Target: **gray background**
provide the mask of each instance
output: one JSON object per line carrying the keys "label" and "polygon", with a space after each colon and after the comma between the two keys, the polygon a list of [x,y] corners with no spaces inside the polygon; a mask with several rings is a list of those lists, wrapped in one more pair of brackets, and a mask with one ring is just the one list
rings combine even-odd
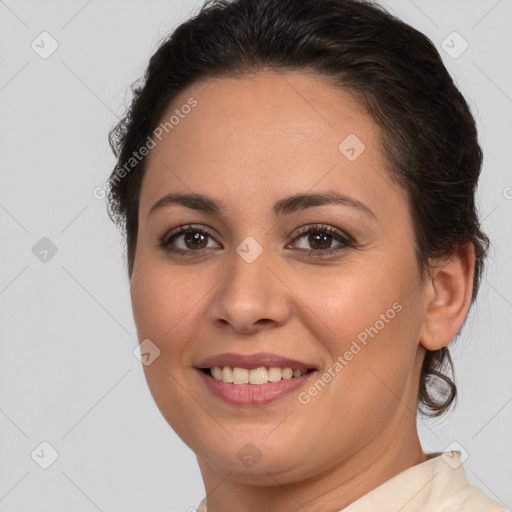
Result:
{"label": "gray background", "polygon": [[[205,492],[193,453],[180,441],[161,416],[147,388],[140,362],[132,354],[137,344],[122,253],[121,237],[106,215],[105,201],[94,197],[93,190],[104,183],[114,163],[107,141],[107,132],[127,105],[129,85],[141,75],[160,38],[195,12],[202,2],[154,1],[0,1],[0,220],[1,224],[0,279],[0,512],[84,511],[186,511],[197,505]],[[510,368],[512,357],[512,246],[511,242],[512,192],[510,121],[512,114],[511,32],[512,0],[388,0],[382,4],[433,39],[478,121],[485,160],[478,201],[484,228],[494,241],[476,309],[471,312],[462,338],[453,347],[460,397],[456,411],[440,421],[419,421],[420,435],[425,451],[439,451],[456,441],[468,455],[465,465],[469,481],[511,509],[512,505],[512,375]],[[58,49],[44,60],[31,46],[32,40],[43,51],[51,50],[51,41],[39,35],[46,30],[58,44]],[[456,30],[470,45],[459,57],[462,40],[447,37]],[[40,442],[47,441],[59,456],[46,470],[39,465],[51,462],[51,450]],[[48,241],[39,241],[46,236],[58,251],[53,255]],[[451,57],[442,47],[451,45]]]}

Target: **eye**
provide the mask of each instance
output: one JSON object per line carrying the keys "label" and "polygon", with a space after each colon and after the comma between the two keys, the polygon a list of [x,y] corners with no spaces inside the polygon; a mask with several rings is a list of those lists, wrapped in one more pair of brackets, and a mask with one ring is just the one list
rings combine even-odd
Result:
{"label": "eye", "polygon": [[213,235],[211,231],[203,226],[187,225],[185,226],[181,226],[167,234],[162,238],[159,245],[166,251],[176,254],[181,254],[200,253],[209,248],[208,243],[208,238],[213,238]]}
{"label": "eye", "polygon": [[[336,228],[328,225],[318,224],[316,225],[304,226],[298,229],[293,242],[304,239],[305,246],[298,247],[299,251],[307,254],[308,257],[328,256],[350,247],[355,248],[357,247],[353,239]],[[198,225],[185,225],[175,229],[168,233],[160,240],[159,244],[165,251],[177,255],[189,255],[200,254],[207,251],[213,247],[208,243],[208,239],[214,239],[213,231],[204,226]],[[333,242],[338,242],[337,246],[332,247]],[[222,247],[214,244],[214,247]],[[290,244],[294,249],[293,244]]]}
{"label": "eye", "polygon": [[[304,226],[298,230],[298,236],[295,237],[294,241],[304,239],[304,246],[300,247],[301,252],[306,252],[308,256],[326,256],[340,251],[348,247],[356,248],[354,240],[336,228],[328,225],[320,225]],[[338,246],[332,247],[333,240],[338,242]]]}

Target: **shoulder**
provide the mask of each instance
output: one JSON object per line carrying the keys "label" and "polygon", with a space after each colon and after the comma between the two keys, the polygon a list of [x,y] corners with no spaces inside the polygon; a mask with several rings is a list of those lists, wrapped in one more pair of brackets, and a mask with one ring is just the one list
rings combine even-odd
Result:
{"label": "shoulder", "polygon": [[469,486],[455,495],[446,498],[435,504],[433,508],[429,508],[428,511],[437,512],[511,512],[497,501],[490,498],[479,488],[473,486]]}
{"label": "shoulder", "polygon": [[428,454],[428,460],[402,472],[360,498],[339,512],[395,512],[399,510],[403,512],[510,512],[509,510],[489,497],[480,489],[469,484],[466,474],[458,451]]}
{"label": "shoulder", "polygon": [[425,512],[511,512],[498,502],[492,499],[479,488],[469,484],[458,453],[453,452],[443,454],[433,460],[434,470],[436,476],[438,477],[436,485],[432,486],[431,493],[424,509]]}

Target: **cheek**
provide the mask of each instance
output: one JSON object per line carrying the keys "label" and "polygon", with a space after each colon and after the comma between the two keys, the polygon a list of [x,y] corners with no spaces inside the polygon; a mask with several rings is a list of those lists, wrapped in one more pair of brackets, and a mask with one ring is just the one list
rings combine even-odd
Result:
{"label": "cheek", "polygon": [[300,313],[301,321],[309,317],[309,328],[328,350],[333,358],[350,349],[352,340],[359,340],[363,345],[365,341],[385,337],[394,327],[403,307],[401,300],[402,284],[397,280],[384,277],[384,273],[369,265],[359,265],[341,266],[329,273],[322,269],[310,271],[307,277],[297,275],[287,283],[300,300],[296,302],[301,309]]}
{"label": "cheek", "polygon": [[402,396],[411,376],[417,348],[417,338],[421,322],[420,313],[415,295],[410,293],[414,271],[410,274],[395,271],[391,265],[386,273],[370,265],[363,265],[357,268],[339,268],[336,275],[310,275],[306,282],[296,279],[290,286],[297,294],[302,309],[299,315],[326,350],[334,366],[323,369],[335,375],[329,392],[324,394],[326,399],[331,392],[336,394],[336,402],[342,402],[354,414],[361,414],[361,404],[365,404],[362,410],[386,413],[386,409],[391,413],[390,404],[397,401],[395,395]]}
{"label": "cheek", "polygon": [[138,264],[132,276],[131,295],[133,314],[139,340],[149,339],[161,350],[159,355],[150,365],[144,365],[143,369],[148,386],[156,405],[168,422],[185,441],[188,437],[187,423],[185,419],[197,413],[194,408],[195,403],[188,394],[183,392],[185,375],[182,366],[187,357],[188,341],[196,323],[193,314],[205,292],[204,286],[200,286],[197,272],[171,269],[170,265],[138,256]]}
{"label": "cheek", "polygon": [[131,299],[134,318],[137,328],[139,339],[149,338],[161,343],[166,339],[174,337],[174,333],[181,323],[186,323],[187,317],[204,294],[208,287],[197,274],[183,267],[177,271],[153,259],[145,261],[142,256],[133,275],[131,289]]}

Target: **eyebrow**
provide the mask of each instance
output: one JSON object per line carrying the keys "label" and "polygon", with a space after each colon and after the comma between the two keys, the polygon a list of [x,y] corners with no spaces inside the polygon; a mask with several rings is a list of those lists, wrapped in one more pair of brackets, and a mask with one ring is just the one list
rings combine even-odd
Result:
{"label": "eyebrow", "polygon": [[[309,193],[295,194],[281,199],[276,202],[273,207],[273,213],[277,217],[293,213],[311,207],[329,204],[337,204],[351,207],[360,211],[374,220],[378,219],[371,209],[363,203],[346,195],[335,192],[328,192],[326,193]],[[220,215],[225,206],[223,202],[208,196],[197,193],[169,193],[155,202],[148,212],[148,217],[158,210],[175,204],[206,213]]]}

